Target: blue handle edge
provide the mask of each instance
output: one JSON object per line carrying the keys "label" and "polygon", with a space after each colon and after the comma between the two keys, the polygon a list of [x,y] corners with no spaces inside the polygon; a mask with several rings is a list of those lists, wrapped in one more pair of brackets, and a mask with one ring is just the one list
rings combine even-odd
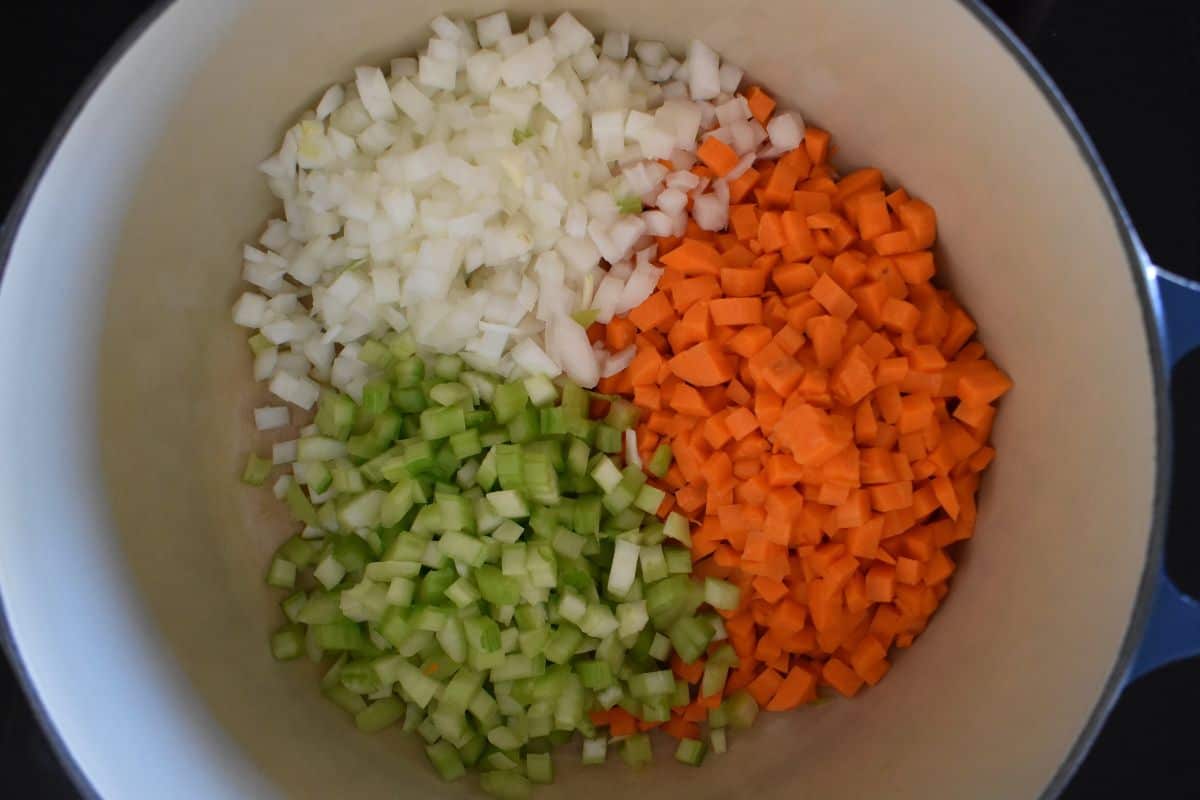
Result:
{"label": "blue handle edge", "polygon": [[[1127,679],[1131,680],[1168,663],[1200,653],[1200,603],[1182,593],[1166,573],[1165,562],[1158,565],[1158,580],[1142,641],[1132,663]],[[1200,284],[1177,276],[1156,267],[1149,267],[1158,296],[1158,316],[1167,368],[1172,369],[1183,356],[1200,346]]]}

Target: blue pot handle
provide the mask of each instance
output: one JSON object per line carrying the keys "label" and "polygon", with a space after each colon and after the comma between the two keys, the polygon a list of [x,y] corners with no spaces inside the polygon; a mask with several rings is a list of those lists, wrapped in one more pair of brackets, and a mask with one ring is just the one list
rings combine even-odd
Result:
{"label": "blue pot handle", "polygon": [[[1165,564],[1160,562],[1158,579],[1150,614],[1141,644],[1132,664],[1128,677],[1132,680],[1153,669],[1179,659],[1200,654],[1200,603],[1183,594],[1165,572]],[[1149,267],[1158,295],[1159,320],[1166,365],[1169,371],[1186,355],[1200,345],[1200,284],[1171,274],[1157,267]]]}

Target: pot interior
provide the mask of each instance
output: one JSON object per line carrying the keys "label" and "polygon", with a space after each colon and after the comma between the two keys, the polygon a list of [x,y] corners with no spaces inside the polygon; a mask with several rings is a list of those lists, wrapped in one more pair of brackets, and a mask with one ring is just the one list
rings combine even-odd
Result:
{"label": "pot interior", "polygon": [[[495,10],[492,4],[313,0],[179,0],[165,11],[106,78],[58,151],[21,227],[0,293],[0,359],[11,376],[0,397],[8,454],[0,467],[0,581],[12,635],[47,714],[84,774],[102,796],[466,796],[472,783],[441,784],[414,739],[395,731],[368,737],[318,695],[314,666],[272,662],[266,637],[281,621],[277,594],[262,583],[270,552],[293,529],[267,488],[253,491],[237,482],[247,451],[271,440],[253,431],[250,410],[271,400],[264,387],[252,383],[245,332],[230,323],[230,305],[240,292],[240,250],[279,209],[255,169],[299,112],[358,65],[413,52],[439,12],[473,16]],[[697,797],[1027,797],[1041,793],[1069,752],[1101,696],[1130,621],[1149,543],[1156,472],[1154,384],[1142,307],[1122,236],[1089,164],[1052,106],[1001,42],[962,4],[856,0],[697,0],[686,5],[584,0],[570,9],[594,30],[622,29],[681,48],[700,37],[809,120],[834,132],[841,167],[872,165],[938,209],[941,270],[979,324],[985,345],[1017,383],[995,425],[996,462],[983,483],[978,534],[963,550],[951,593],[916,646],[900,655],[888,679],[856,698],[784,715],[768,714],[698,771],[677,765],[661,740],[655,768],[636,775],[619,763],[581,770],[576,747],[556,758],[559,780],[539,796],[607,797],[634,790]],[[522,0],[509,8],[517,17],[557,8]]]}

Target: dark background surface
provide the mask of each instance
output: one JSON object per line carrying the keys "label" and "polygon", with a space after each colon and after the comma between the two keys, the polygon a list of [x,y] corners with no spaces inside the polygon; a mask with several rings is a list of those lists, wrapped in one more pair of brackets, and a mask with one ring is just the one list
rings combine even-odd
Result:
{"label": "dark background surface", "polygon": [[[1023,39],[1066,95],[1100,152],[1154,262],[1200,280],[1197,146],[1200,136],[1195,109],[1200,90],[1200,4],[1194,0],[989,0],[988,5]],[[0,211],[7,211],[59,115],[93,67],[138,15],[153,4],[148,0],[74,0],[70,2],[15,3],[5,11],[6,47],[0,50],[0,106],[8,110],[0,134]],[[1136,682],[1124,692],[1092,751],[1063,797],[1073,798],[1128,796],[1164,798],[1200,798],[1200,763],[1193,721],[1200,716],[1200,657],[1172,665]],[[1168,571],[1187,591],[1200,596],[1200,538],[1193,535],[1200,513],[1200,493],[1190,490],[1200,472],[1200,415],[1182,413],[1200,402],[1200,354],[1194,354],[1176,373],[1172,399],[1176,423],[1176,488],[1171,506]],[[71,798],[77,795],[49,749],[6,662],[0,658],[0,771],[16,797]]]}

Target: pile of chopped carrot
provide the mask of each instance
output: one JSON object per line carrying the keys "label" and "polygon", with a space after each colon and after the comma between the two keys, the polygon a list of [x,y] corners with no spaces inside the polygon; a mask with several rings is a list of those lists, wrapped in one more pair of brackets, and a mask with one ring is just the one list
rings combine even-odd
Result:
{"label": "pile of chopped carrot", "polygon": [[[712,234],[692,224],[684,237],[657,240],[664,273],[654,294],[625,318],[591,330],[614,350],[635,345],[636,355],[627,370],[602,382],[599,390],[628,395],[643,411],[636,438],[643,460],[668,443],[675,461],[660,484],[674,492],[674,507],[691,519],[695,575],[726,578],[741,588],[741,607],[720,612],[740,665],[729,675],[724,695],[745,688],[765,710],[787,710],[816,700],[822,685],[850,697],[885,677],[892,648],[909,648],[943,599],[956,566],[952,546],[974,534],[978,479],[996,453],[988,443],[998,400],[1013,385],[974,339],[976,324],[950,293],[934,286],[935,209],[899,188],[887,191],[879,169],[861,169],[841,177],[829,166],[830,135],[810,126],[802,147],[775,161],[761,161],[732,182],[729,230]],[[667,724],[688,735],[716,698],[699,698]],[[676,674],[695,685],[704,669],[700,664],[674,664]],[[713,167],[700,164],[692,171],[713,179]],[[636,720],[609,720],[632,731]]]}

